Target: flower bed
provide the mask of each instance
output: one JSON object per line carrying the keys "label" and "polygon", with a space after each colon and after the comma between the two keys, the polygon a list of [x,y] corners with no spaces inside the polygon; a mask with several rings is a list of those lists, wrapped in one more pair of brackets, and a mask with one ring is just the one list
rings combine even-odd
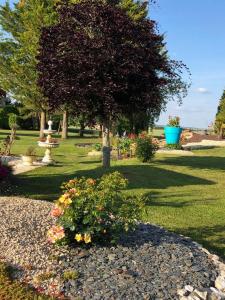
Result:
{"label": "flower bed", "polygon": [[157,226],[138,223],[135,231],[121,234],[117,244],[112,246],[104,246],[94,245],[90,247],[83,247],[84,243],[73,246],[66,246],[58,247],[46,242],[46,227],[50,229],[56,220],[50,216],[53,206],[51,202],[14,198],[0,198],[0,229],[1,233],[0,246],[2,252],[1,259],[19,267],[14,273],[19,280],[31,284],[38,290],[50,295],[58,296],[64,294],[69,298],[90,299],[127,299],[131,300],[148,299],[179,299],[178,290],[191,284],[194,289],[207,288],[213,285],[218,275],[218,269],[211,260],[210,256],[195,243],[189,239],[167,231]]}

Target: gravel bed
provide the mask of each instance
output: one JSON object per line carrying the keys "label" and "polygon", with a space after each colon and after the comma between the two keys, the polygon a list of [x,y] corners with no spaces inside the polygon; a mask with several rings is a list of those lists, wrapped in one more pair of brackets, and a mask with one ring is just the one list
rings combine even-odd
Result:
{"label": "gravel bed", "polygon": [[[201,250],[198,245],[189,239],[169,232],[157,226],[146,224],[139,224],[138,229],[127,236],[122,237],[117,247],[93,247],[89,249],[62,247],[55,247],[46,241],[46,232],[54,222],[49,214],[52,204],[44,201],[8,197],[0,197],[0,246],[1,254],[0,259],[10,263],[17,268],[15,277],[32,284],[47,293],[62,292],[71,299],[178,299],[177,290],[191,284],[195,288],[204,288],[212,286],[218,274],[218,270],[206,253]],[[64,271],[75,270],[78,274],[78,279],[63,280]],[[45,279],[40,280],[40,274],[45,275]]]}

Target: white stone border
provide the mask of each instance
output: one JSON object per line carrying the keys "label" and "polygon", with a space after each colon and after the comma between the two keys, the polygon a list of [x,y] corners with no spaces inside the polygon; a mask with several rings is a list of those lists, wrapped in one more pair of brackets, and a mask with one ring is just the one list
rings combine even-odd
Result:
{"label": "white stone border", "polygon": [[[216,255],[211,253],[205,248],[197,242],[193,242],[193,244],[197,246],[199,249],[207,254],[209,258],[217,268],[219,274],[215,281],[214,286],[208,288],[196,289],[190,285],[186,285],[183,289],[179,289],[177,292],[178,295],[180,300],[225,300],[225,264],[221,261],[220,257]],[[182,235],[179,236],[190,239],[189,237],[186,237]]]}
{"label": "white stone border", "polygon": [[165,231],[165,232],[172,233],[183,238],[191,241],[193,245],[197,247],[202,251],[207,254],[208,257],[216,267],[219,274],[215,281],[214,286],[207,288],[196,289],[190,285],[186,285],[183,289],[178,289],[177,292],[178,296],[180,300],[225,300],[225,263],[220,260],[222,259],[218,256],[209,252],[209,251],[200,244],[194,241],[189,237],[168,230],[162,226],[148,222],[144,224],[149,224],[153,226],[155,226]]}

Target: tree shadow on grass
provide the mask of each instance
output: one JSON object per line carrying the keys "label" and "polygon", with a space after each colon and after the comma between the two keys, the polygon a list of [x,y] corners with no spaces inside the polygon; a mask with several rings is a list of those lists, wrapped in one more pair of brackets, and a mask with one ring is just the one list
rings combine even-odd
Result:
{"label": "tree shadow on grass", "polygon": [[223,225],[206,226],[202,227],[197,227],[177,228],[172,230],[176,232],[176,233],[183,234],[184,236],[188,236],[190,237],[204,246],[202,247],[204,247],[213,251],[223,258],[225,261],[225,224]]}
{"label": "tree shadow on grass", "polygon": [[212,185],[214,182],[194,176],[184,174],[169,170],[162,169],[151,165],[128,165],[124,166],[115,166],[111,168],[107,172],[101,167],[85,170],[78,170],[73,173],[60,174],[60,169],[58,174],[51,174],[41,173],[37,174],[33,173],[23,174],[17,176],[15,182],[15,192],[21,195],[44,200],[51,200],[56,199],[60,192],[60,187],[62,183],[71,179],[71,178],[84,176],[96,178],[101,176],[106,173],[117,171],[121,172],[129,181],[128,190],[139,189],[165,189],[173,186],[178,187],[196,185]]}
{"label": "tree shadow on grass", "polygon": [[[19,137],[36,137],[38,139],[39,137],[39,133],[37,133],[39,132],[35,133],[31,131],[32,132],[27,131],[26,133],[22,133],[18,132],[17,135]],[[3,136],[3,138],[7,136],[8,135],[10,135],[10,129],[8,132],[0,131],[0,136]]]}
{"label": "tree shadow on grass", "polygon": [[206,169],[217,170],[225,170],[225,157],[213,156],[193,156],[191,157],[166,157],[166,158],[162,160],[158,160],[154,163],[157,165],[165,164],[169,165],[180,166],[189,167],[195,169],[203,169],[208,170]]}
{"label": "tree shadow on grass", "polygon": [[172,186],[176,186],[199,185],[209,185],[216,184],[212,181],[208,180],[198,177],[185,174],[157,167],[154,165],[149,165],[133,165],[115,166],[111,167],[109,171],[105,172],[104,168],[97,168],[93,170],[80,170],[76,172],[76,176],[84,176],[88,177],[92,176],[96,177],[101,176],[105,173],[113,172],[118,171],[124,175],[129,181],[128,190],[133,189],[165,189]]}
{"label": "tree shadow on grass", "polygon": [[193,193],[183,192],[183,190],[179,192],[178,190],[176,193],[167,191],[166,193],[159,192],[153,189],[150,193],[146,193],[144,194],[149,200],[146,204],[149,208],[154,207],[165,207],[180,208],[189,206],[204,205],[210,205],[215,203],[215,199],[211,198],[207,199],[202,199],[197,193],[193,198]]}

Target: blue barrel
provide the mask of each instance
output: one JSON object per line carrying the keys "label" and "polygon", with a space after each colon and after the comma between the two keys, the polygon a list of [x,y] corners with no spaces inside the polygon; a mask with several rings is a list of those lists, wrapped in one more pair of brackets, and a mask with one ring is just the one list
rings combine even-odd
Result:
{"label": "blue barrel", "polygon": [[182,128],[180,127],[176,127],[166,126],[164,129],[164,131],[166,139],[166,143],[169,144],[179,144],[180,141],[180,137],[182,132]]}

